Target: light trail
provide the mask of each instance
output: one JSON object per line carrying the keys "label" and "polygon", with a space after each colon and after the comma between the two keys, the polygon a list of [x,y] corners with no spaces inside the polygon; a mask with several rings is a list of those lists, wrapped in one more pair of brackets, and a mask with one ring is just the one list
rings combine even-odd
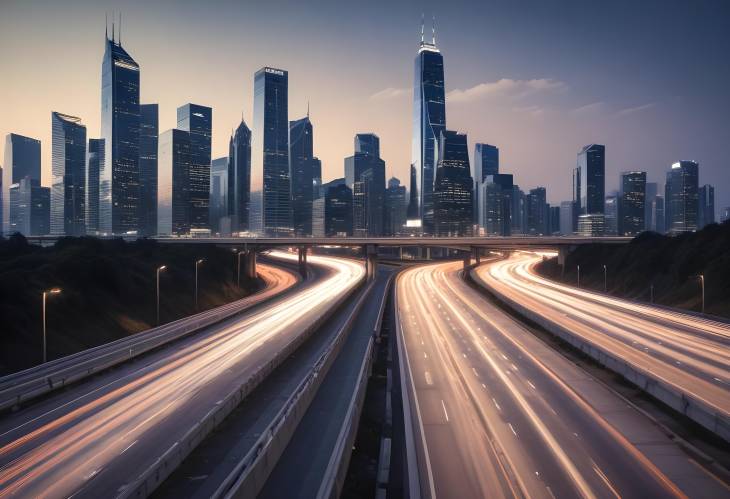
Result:
{"label": "light trail", "polygon": [[[79,397],[77,392],[70,391],[77,398],[71,403],[35,416],[30,423],[15,416],[0,437],[0,496],[49,497],[66,497],[73,494],[113,496],[119,494],[187,431],[215,408],[216,404],[316,320],[337,298],[351,289],[365,277],[364,265],[352,260],[311,256],[309,262],[324,266],[331,272],[318,282],[275,301],[270,305],[212,327],[203,334],[166,348],[158,358],[139,367],[129,366],[123,378],[113,372],[108,375],[110,382]],[[278,252],[277,257],[295,261],[297,256]]]}

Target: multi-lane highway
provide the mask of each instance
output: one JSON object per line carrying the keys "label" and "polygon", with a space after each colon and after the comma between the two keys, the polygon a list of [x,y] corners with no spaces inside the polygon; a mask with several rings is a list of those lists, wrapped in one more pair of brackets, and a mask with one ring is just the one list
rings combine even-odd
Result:
{"label": "multi-lane highway", "polygon": [[395,283],[399,333],[404,341],[405,358],[400,361],[408,373],[406,390],[410,390],[411,422],[415,430],[421,491],[429,497],[677,497],[701,489],[706,497],[721,497],[729,492],[723,484],[703,470],[639,412],[543,342],[462,280],[460,262],[421,266],[402,272]]}
{"label": "multi-lane highway", "polygon": [[[73,495],[87,497],[112,497],[127,494],[136,480],[148,470],[193,427],[262,366],[266,364],[311,324],[315,322],[337,297],[348,292],[363,279],[365,270],[362,264],[351,260],[310,256],[309,262],[327,268],[325,275],[311,284],[274,300],[266,306],[218,323],[146,356],[42,400],[27,408],[0,418],[0,496],[37,497],[65,497]],[[294,255],[282,256],[294,260]]]}
{"label": "multi-lane highway", "polygon": [[477,277],[496,292],[519,303],[549,321],[562,327],[583,340],[625,361],[712,408],[717,414],[730,415],[730,324],[716,322],[705,318],[627,301],[557,283],[538,276],[534,267],[541,259],[541,255],[518,253],[510,258],[489,263],[476,269]]}

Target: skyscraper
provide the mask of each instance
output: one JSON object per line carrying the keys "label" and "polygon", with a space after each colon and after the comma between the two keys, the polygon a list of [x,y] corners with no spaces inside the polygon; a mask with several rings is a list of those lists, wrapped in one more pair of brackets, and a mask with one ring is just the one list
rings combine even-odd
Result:
{"label": "skyscraper", "polygon": [[699,211],[698,218],[699,216],[699,223],[698,228],[702,228],[710,224],[715,223],[715,212],[714,189],[713,185],[706,184],[699,189],[699,203],[698,207]]}
{"label": "skyscraper", "polygon": [[335,236],[351,236],[353,233],[353,194],[351,189],[344,183],[344,179],[336,179],[324,185],[325,194],[324,209],[324,215],[325,235],[330,237]]}
{"label": "skyscraper", "polygon": [[289,152],[291,187],[292,224],[295,235],[304,236],[312,234],[312,210],[314,175],[313,134],[313,128],[308,116],[289,123]]}
{"label": "skyscraper", "polygon": [[9,191],[9,195],[12,217],[10,221],[10,233],[18,232],[26,236],[35,236],[46,235],[50,233],[50,187],[41,187],[38,181],[25,177],[11,187]]}
{"label": "skyscraper", "polygon": [[85,207],[86,197],[85,193],[86,175],[86,127],[80,123],[80,118],[52,111],[51,115],[52,127],[52,174],[51,197],[51,233],[57,235],[80,236],[85,234],[86,211]]}
{"label": "skyscraper", "polygon": [[204,232],[210,230],[209,217],[210,176],[211,154],[212,120],[212,108],[189,103],[177,108],[177,125],[178,129],[189,132],[190,148],[190,164],[188,178],[190,221],[190,228],[192,232]]}
{"label": "skyscraper", "polygon": [[189,176],[192,160],[190,133],[179,129],[171,129],[159,135],[158,166],[158,220],[157,227],[159,235],[189,235],[192,228],[192,213],[189,189],[190,180]]}
{"label": "skyscraper", "polygon": [[373,133],[364,133],[360,134],[356,134],[354,141],[354,149],[356,153],[360,153],[369,154],[376,157],[380,157],[380,144],[379,137]]}
{"label": "skyscraper", "polygon": [[618,193],[615,191],[605,197],[605,235],[610,236],[617,236],[619,233],[619,227],[620,197]]}
{"label": "skyscraper", "polygon": [[418,178],[415,165],[411,163],[410,168],[410,177],[408,193],[408,198],[407,217],[406,224],[409,230],[421,228],[421,221],[419,212],[418,189],[417,185]]}
{"label": "skyscraper", "polygon": [[438,149],[441,134],[446,128],[444,65],[443,57],[436,45],[434,29],[431,43],[425,43],[422,25],[420,47],[415,61],[415,65],[412,153],[412,162],[415,167],[417,178],[417,195],[419,215],[421,219],[423,232],[430,234],[434,233],[434,202],[433,198]]}
{"label": "skyscraper", "polygon": [[434,188],[434,234],[438,236],[465,236],[472,234],[473,216],[473,206],[472,197],[473,181],[471,177],[466,134],[460,134],[454,131],[445,130],[441,132],[438,153],[439,159]]}
{"label": "skyscraper", "polygon": [[489,174],[482,182],[474,182],[480,186],[478,211],[478,224],[483,228],[487,235],[510,236],[512,227],[512,199],[514,188],[512,174]]}
{"label": "skyscraper", "polygon": [[679,161],[672,165],[666,176],[665,193],[665,229],[672,234],[695,231],[698,225],[698,207],[699,203],[698,188],[698,163],[691,161]]}
{"label": "skyscraper", "polygon": [[2,201],[3,231],[6,235],[11,233],[9,222],[11,215],[9,189],[15,184],[19,184],[21,179],[26,178],[37,181],[39,186],[41,179],[41,144],[39,140],[12,133],[6,136],[4,155],[4,163],[2,183]]}
{"label": "skyscraper", "polygon": [[355,139],[355,146],[356,150],[353,156],[345,158],[344,164],[346,185],[353,190],[353,205],[356,212],[353,219],[353,232],[360,235],[375,236],[383,235],[385,188],[385,163],[379,156],[379,139],[374,134],[358,134]]}
{"label": "skyscraper", "polygon": [[210,196],[210,220],[211,232],[214,234],[229,235],[230,231],[230,223],[222,223],[222,219],[231,220],[228,218],[228,181],[229,157],[222,157],[211,160],[211,167]]}
{"label": "skyscraper", "polygon": [[482,204],[479,199],[481,191],[481,186],[489,175],[495,175],[499,174],[499,150],[496,146],[480,143],[475,144],[474,167],[474,187],[475,223],[479,223],[480,204]]}
{"label": "skyscraper", "polygon": [[250,230],[270,236],[287,236],[292,234],[288,145],[288,73],[283,70],[265,67],[255,73],[254,84],[254,114],[252,148],[251,193]]}
{"label": "skyscraper", "polygon": [[139,231],[141,235],[152,236],[157,234],[157,198],[158,166],[157,157],[158,151],[159,119],[158,104],[141,104],[140,109],[139,167],[140,175],[140,224]]}
{"label": "skyscraper", "polygon": [[403,233],[406,222],[406,212],[407,208],[406,187],[400,185],[400,180],[394,177],[388,180],[388,185],[385,195],[384,224],[384,235],[393,236]]}
{"label": "skyscraper", "polygon": [[88,140],[86,171],[86,182],[85,186],[86,202],[86,233],[92,235],[99,234],[99,192],[100,172],[103,167],[105,150],[104,139],[96,139],[92,138]]}
{"label": "skyscraper", "polygon": [[646,182],[645,205],[645,214],[644,216],[645,230],[652,230],[653,223],[651,214],[652,214],[651,208],[653,199],[659,194],[658,187],[658,183],[654,182]]}
{"label": "skyscraper", "polygon": [[140,189],[139,156],[140,114],[139,104],[140,88],[140,67],[116,40],[105,38],[105,51],[102,64],[101,115],[101,132],[105,147],[104,160],[100,173],[99,202],[99,229],[101,233],[120,234],[139,231]]}
{"label": "skyscraper", "polygon": [[581,214],[582,202],[582,188],[581,184],[582,178],[582,171],[581,166],[577,165],[572,171],[572,200],[573,206],[572,210],[573,222],[573,233],[578,232],[578,218]]}
{"label": "skyscraper", "polygon": [[[591,144],[582,148],[578,155],[578,168],[580,169],[578,183],[579,187],[577,199],[581,214],[604,214],[605,186],[605,146],[596,144]],[[585,204],[583,204],[581,196],[585,196]]]}
{"label": "skyscraper", "polygon": [[313,189],[313,200],[323,196],[323,193],[321,193],[322,179],[322,168],[321,161],[318,157],[313,157],[312,161]]}
{"label": "skyscraper", "polygon": [[530,234],[541,235],[547,234],[548,228],[548,214],[546,198],[546,191],[545,187],[538,187],[530,190],[527,199],[527,227]]}
{"label": "skyscraper", "polygon": [[228,212],[231,218],[231,232],[245,232],[250,230],[251,172],[251,132],[243,119],[232,136],[229,143],[228,170]]}
{"label": "skyscraper", "polygon": [[629,236],[633,236],[637,235],[643,231],[646,223],[644,219],[645,211],[646,179],[646,172],[632,171],[621,173],[619,216],[618,230],[621,235]]}
{"label": "skyscraper", "polygon": [[575,232],[574,223],[573,211],[574,203],[573,201],[563,201],[560,205],[560,233],[563,235],[571,235]]}
{"label": "skyscraper", "polygon": [[651,212],[652,210],[651,219],[652,221],[651,230],[660,233],[666,232],[665,215],[665,201],[664,196],[656,195],[652,201]]}

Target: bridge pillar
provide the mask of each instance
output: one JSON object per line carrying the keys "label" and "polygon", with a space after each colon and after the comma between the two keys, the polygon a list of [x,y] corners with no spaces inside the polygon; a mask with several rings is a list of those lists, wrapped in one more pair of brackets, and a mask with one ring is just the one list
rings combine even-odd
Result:
{"label": "bridge pillar", "polygon": [[480,264],[481,248],[476,246],[471,247],[471,251],[473,255],[474,260],[475,260],[477,265],[479,265]]}
{"label": "bridge pillar", "polygon": [[307,248],[301,245],[298,249],[298,257],[299,271],[302,277],[306,279],[307,275]]}
{"label": "bridge pillar", "polygon": [[470,251],[464,251],[463,253],[462,251],[463,263],[463,268],[465,271],[471,266],[472,260],[472,252]]}
{"label": "bridge pillar", "polygon": [[399,260],[402,261],[403,259],[403,246],[400,246],[399,249]]}
{"label": "bridge pillar", "polygon": [[430,247],[426,247],[426,260],[431,260],[431,249]]}
{"label": "bridge pillar", "polygon": [[256,279],[257,274],[256,265],[256,252],[253,250],[248,250],[244,252],[243,270],[244,276],[248,279]]}
{"label": "bridge pillar", "polygon": [[366,269],[366,275],[368,281],[374,279],[377,272],[377,245],[368,244],[363,247],[363,252],[365,257]]}

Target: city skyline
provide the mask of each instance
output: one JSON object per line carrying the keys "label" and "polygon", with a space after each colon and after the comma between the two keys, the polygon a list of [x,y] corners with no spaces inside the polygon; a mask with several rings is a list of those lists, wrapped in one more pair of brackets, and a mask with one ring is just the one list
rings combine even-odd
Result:
{"label": "city skyline", "polygon": [[[646,97],[645,83],[667,73],[666,61],[646,59],[645,71],[630,84],[619,85],[614,97],[599,100],[606,84],[587,87],[571,77],[562,55],[550,60],[557,63],[553,71],[543,72],[544,62],[522,57],[503,63],[492,61],[529,43],[529,38],[511,48],[502,41],[489,45],[482,35],[467,44],[458,24],[466,19],[463,5],[447,9],[418,4],[396,7],[375,25],[367,15],[329,60],[316,50],[306,51],[304,58],[286,55],[280,45],[267,43],[269,36],[253,28],[251,44],[226,45],[215,30],[180,41],[183,48],[198,47],[185,59],[199,65],[198,78],[190,76],[190,84],[178,83],[177,71],[185,69],[159,59],[160,45],[172,45],[157,36],[174,26],[190,24],[190,19],[181,15],[168,16],[167,29],[149,30],[149,21],[160,15],[159,8],[132,4],[116,5],[124,14],[122,42],[141,67],[141,102],[160,102],[160,131],[175,127],[175,109],[189,101],[214,108],[212,157],[226,154],[230,130],[239,123],[241,114],[251,124],[253,102],[252,73],[269,64],[290,71],[290,117],[305,116],[308,100],[317,133],[313,152],[322,159],[323,182],[341,176],[344,158],[351,154],[351,137],[360,132],[373,132],[381,137],[387,177],[396,176],[405,184],[409,178],[412,92],[412,61],[418,47],[420,14],[436,14],[437,44],[444,55],[448,127],[469,135],[469,155],[478,141],[499,146],[504,171],[514,174],[524,190],[545,185],[551,205],[570,199],[570,175],[578,148],[593,142],[606,144],[606,192],[618,186],[620,171],[647,170],[648,181],[661,182],[667,169],[676,161],[694,158],[700,165],[700,183],[717,185],[716,210],[730,203],[721,149],[728,130],[718,124],[707,130],[729,101],[716,90],[727,80],[727,69],[710,63],[716,51],[705,50],[697,64],[716,77],[684,83],[685,96],[676,101],[667,96],[683,83],[667,80],[653,90],[656,98],[651,104],[638,102]],[[33,71],[20,58],[32,60],[48,47],[62,22],[48,23],[21,46],[11,35],[42,14],[52,20],[53,6],[11,4],[3,8],[14,21],[0,36],[8,52],[1,57],[16,70],[3,82],[9,110],[0,124],[1,135],[13,132],[42,140],[42,185],[50,185],[50,111],[57,111],[81,117],[90,137],[100,136],[98,69],[103,53],[100,42],[105,6],[84,9],[67,50],[74,51],[73,62],[56,71],[62,84],[39,94],[34,83],[21,85]],[[350,38],[359,38],[356,45],[369,48],[361,57],[382,59],[382,68],[364,81],[338,63],[353,56]],[[287,30],[290,20],[272,30],[285,42],[293,37],[314,48],[342,30],[338,25],[315,37],[310,29],[322,20]],[[719,35],[711,16],[718,13],[719,5],[708,2],[685,21],[704,26],[701,39],[713,38],[719,51],[728,41]],[[642,23],[650,13],[677,21],[681,8],[671,15],[658,12],[654,4],[635,11],[635,23]],[[616,12],[609,10],[601,21],[595,39],[604,40],[616,32],[601,28]],[[464,64],[477,46],[488,50],[483,54],[484,65]],[[675,72],[687,63],[694,41],[686,41],[687,56],[677,58],[672,68]],[[230,57],[226,70],[205,73],[210,63]],[[581,11],[579,7],[557,9],[566,21]],[[68,86],[79,90],[66,99],[52,96]],[[670,118],[688,109],[693,110],[680,125]],[[623,63],[636,63],[636,54],[621,52]],[[506,21],[514,14],[507,7],[495,8]],[[195,11],[206,30],[212,16]],[[231,55],[243,47],[254,47],[245,57]],[[640,52],[646,55],[657,49],[648,41]],[[195,84],[216,76],[217,86]],[[246,8],[236,8],[230,13],[235,18],[245,14]],[[389,53],[377,49],[381,43],[394,47]],[[333,108],[344,106],[352,113],[334,113]],[[382,15],[384,7],[377,4],[372,16]],[[544,29],[535,34],[533,42],[547,35]],[[315,76],[324,69],[332,81]],[[566,125],[563,129],[550,124],[550,119]],[[554,49],[567,41],[556,37]],[[339,95],[333,95],[331,85],[337,83]],[[334,9],[330,16],[342,15],[341,9]],[[214,41],[215,52],[205,52]],[[714,111],[702,110],[712,102]],[[377,42],[378,33],[389,35]],[[518,67],[533,62],[531,69]],[[530,15],[524,25],[535,22]],[[233,7],[224,1],[220,8]],[[307,21],[314,14],[303,13]]]}

